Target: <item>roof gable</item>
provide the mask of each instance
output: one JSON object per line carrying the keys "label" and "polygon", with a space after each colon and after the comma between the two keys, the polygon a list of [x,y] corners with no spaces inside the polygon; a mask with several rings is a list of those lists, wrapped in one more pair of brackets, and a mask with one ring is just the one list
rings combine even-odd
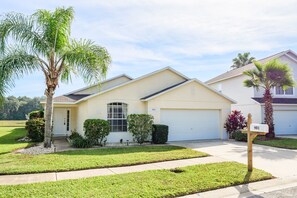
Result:
{"label": "roof gable", "polygon": [[77,101],[76,103],[90,99],[99,95],[101,95],[114,90],[130,85],[134,83],[136,83],[143,79],[148,78],[150,77],[158,74],[165,71],[169,71],[174,74],[178,76],[180,78],[185,80],[189,80],[190,79],[186,76],[177,71],[170,67],[166,67],[162,69],[161,69],[145,75],[132,80],[122,84],[118,86],[116,86],[110,89],[97,93],[81,99],[82,100]]}
{"label": "roof gable", "polygon": [[[256,66],[252,63],[249,64],[239,68],[228,71],[205,82],[205,83],[210,85],[211,84],[225,80],[242,75],[243,75],[243,72],[254,68]],[[297,57],[296,53],[291,50],[287,50],[267,57],[259,60],[256,60],[260,62],[260,63],[264,63],[270,60],[278,58],[284,55],[297,62]]]}
{"label": "roof gable", "polygon": [[219,92],[205,84],[197,79],[190,79],[192,80],[188,80],[173,86],[151,95],[143,98],[140,100],[144,101],[148,101],[163,95],[169,92],[171,92],[192,82],[198,83],[198,84],[203,86],[205,88],[221,97],[231,102],[231,103],[235,103],[237,102],[227,96]]}

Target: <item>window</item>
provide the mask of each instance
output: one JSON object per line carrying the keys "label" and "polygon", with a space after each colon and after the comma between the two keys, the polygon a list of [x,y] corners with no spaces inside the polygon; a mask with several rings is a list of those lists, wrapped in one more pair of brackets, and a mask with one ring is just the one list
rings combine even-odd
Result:
{"label": "window", "polygon": [[283,90],[282,87],[275,87],[275,94],[278,95],[293,95],[293,88],[292,87],[287,89],[288,90]]}
{"label": "window", "polygon": [[127,104],[123,103],[109,103],[107,106],[107,120],[109,121],[111,129],[111,132],[126,132],[127,130]]}

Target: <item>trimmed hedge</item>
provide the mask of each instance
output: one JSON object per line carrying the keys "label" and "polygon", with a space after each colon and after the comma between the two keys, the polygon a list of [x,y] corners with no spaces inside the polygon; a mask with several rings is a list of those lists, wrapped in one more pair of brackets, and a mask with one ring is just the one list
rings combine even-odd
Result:
{"label": "trimmed hedge", "polygon": [[34,142],[41,142],[45,139],[44,138],[45,122],[43,118],[39,118],[35,119],[27,120],[25,129],[27,130],[28,134],[27,136]]}
{"label": "trimmed hedge", "polygon": [[110,126],[108,121],[99,119],[87,119],[86,121],[85,119],[84,125],[85,135],[87,139],[91,140],[95,144],[104,145],[102,144],[110,132]]}
{"label": "trimmed hedge", "polygon": [[35,110],[37,111],[33,111],[29,113],[29,119],[32,120],[30,119],[44,118],[44,111],[42,110]]}
{"label": "trimmed hedge", "polygon": [[148,114],[129,114],[127,118],[128,126],[128,130],[131,134],[132,133],[134,141],[138,142],[140,144],[144,143],[152,134],[152,128],[153,120],[153,116],[152,116]]}
{"label": "trimmed hedge", "polygon": [[155,144],[165,144],[168,140],[168,126],[166,125],[159,124],[155,124],[153,125],[152,138],[152,142]]}

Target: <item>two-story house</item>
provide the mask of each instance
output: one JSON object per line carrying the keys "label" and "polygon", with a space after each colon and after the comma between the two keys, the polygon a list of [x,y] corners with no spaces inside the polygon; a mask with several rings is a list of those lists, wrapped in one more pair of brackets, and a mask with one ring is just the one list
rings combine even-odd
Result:
{"label": "two-story house", "polygon": [[[257,90],[253,88],[248,88],[244,86],[243,81],[249,77],[243,74],[243,71],[249,70],[255,68],[254,64],[252,63],[237,69],[231,70],[209,80],[205,83],[214,88],[220,92],[234,99],[237,103],[232,105],[231,110],[240,110],[246,117],[248,113],[251,113],[253,117],[253,121],[259,123],[264,122],[264,115],[263,90]],[[291,88],[284,91],[281,87],[276,87],[272,90],[273,96],[274,122],[276,135],[297,134],[297,87]],[[287,50],[265,58],[257,61],[264,63],[268,61],[273,59],[277,59],[282,62],[287,64],[291,67],[293,71],[294,79],[297,79],[297,54],[291,50]]]}

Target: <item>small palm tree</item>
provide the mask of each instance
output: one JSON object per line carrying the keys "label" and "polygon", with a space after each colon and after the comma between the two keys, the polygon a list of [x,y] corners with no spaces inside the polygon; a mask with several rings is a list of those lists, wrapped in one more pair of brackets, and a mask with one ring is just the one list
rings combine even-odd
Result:
{"label": "small palm tree", "polygon": [[232,64],[231,69],[234,69],[242,67],[248,64],[252,63],[252,61],[256,58],[252,57],[248,57],[250,56],[250,52],[248,52],[241,54],[240,52],[237,56],[237,57],[232,60],[233,62],[233,66]]}
{"label": "small palm tree", "polygon": [[67,8],[57,8],[53,12],[46,10],[38,10],[33,15],[27,16],[17,13],[9,13],[3,16],[0,22],[0,97],[3,97],[7,90],[14,86],[14,80],[30,74],[35,71],[42,72],[45,78],[46,87],[45,91],[46,99],[45,132],[44,147],[51,147],[51,133],[53,101],[53,97],[56,89],[60,81],[67,82],[71,81],[72,74],[81,76],[86,83],[94,83],[105,77],[107,71],[111,61],[111,59],[106,49],[96,44],[89,40],[76,40],[70,38],[71,26],[74,16],[74,11],[72,7]]}
{"label": "small palm tree", "polygon": [[287,64],[280,63],[278,60],[274,59],[264,64],[255,61],[254,63],[257,68],[243,72],[250,78],[244,81],[244,85],[247,87],[253,87],[258,90],[263,87],[264,91],[263,99],[265,104],[264,108],[265,114],[265,122],[269,127],[269,132],[266,137],[273,138],[275,137],[274,131],[273,116],[272,98],[271,89],[275,87],[281,87],[285,90],[288,88],[295,86],[295,81],[293,80],[293,76],[291,70]]}

